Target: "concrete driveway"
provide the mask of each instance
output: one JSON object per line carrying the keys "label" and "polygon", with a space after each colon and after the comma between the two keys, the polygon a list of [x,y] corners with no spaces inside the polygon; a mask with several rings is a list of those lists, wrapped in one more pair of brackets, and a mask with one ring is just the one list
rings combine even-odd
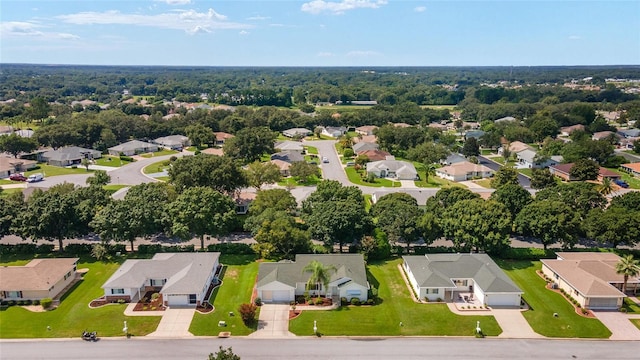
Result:
{"label": "concrete driveway", "polygon": [[612,333],[610,340],[640,340],[640,329],[634,326],[629,319],[634,318],[640,318],[640,316],[633,316],[616,311],[592,311],[595,315]]}
{"label": "concrete driveway", "polygon": [[165,310],[161,320],[155,332],[154,332],[146,336],[151,337],[174,338],[190,337],[194,336],[188,331],[196,309],[192,307],[179,308],[171,307]]}
{"label": "concrete driveway", "polygon": [[250,337],[261,338],[284,338],[295,336],[288,331],[289,317],[289,304],[264,304],[261,306],[258,325],[258,330],[250,335]]}

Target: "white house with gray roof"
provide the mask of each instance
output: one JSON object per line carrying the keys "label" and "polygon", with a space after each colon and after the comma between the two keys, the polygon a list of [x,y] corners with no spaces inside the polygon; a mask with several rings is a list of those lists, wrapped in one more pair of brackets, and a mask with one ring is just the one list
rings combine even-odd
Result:
{"label": "white house with gray roof", "polygon": [[65,147],[45,152],[42,155],[42,159],[50,165],[63,167],[66,166],[77,165],[81,163],[83,159],[96,159],[102,156],[101,152],[96,150],[83,148],[75,146],[71,146],[69,147]]}
{"label": "white house with gray roof", "polygon": [[539,158],[537,156],[537,152],[531,149],[526,149],[516,153],[518,163],[516,167],[519,168],[530,168],[541,169],[556,165],[562,162],[563,159],[562,156],[555,156]]}
{"label": "white house with gray roof", "polygon": [[118,156],[121,154],[128,156],[130,156],[143,153],[156,152],[159,150],[158,145],[145,142],[137,140],[133,140],[128,142],[112,147],[108,149],[109,154],[114,156]]}
{"label": "white house with gray roof", "polygon": [[349,299],[356,297],[363,301],[368,299],[369,285],[367,281],[364,258],[361,254],[297,254],[294,261],[283,261],[275,263],[260,263],[257,284],[257,296],[267,303],[287,303],[295,300],[296,296],[304,295],[307,282],[311,273],[302,271],[311,261],[316,260],[326,266],[333,266],[336,270],[331,272],[330,281],[327,288],[322,285],[309,291],[310,296],[319,295],[334,298],[336,302],[341,297]]}
{"label": "white house with gray roof", "polygon": [[173,150],[181,150],[186,147],[190,146],[190,142],[189,138],[183,135],[171,135],[169,136],[161,137],[154,140],[153,142],[166,148]]}
{"label": "white house with gray roof", "polygon": [[314,133],[310,130],[305,128],[291,128],[293,129],[288,129],[283,131],[283,135],[287,137],[293,138],[294,137],[305,137],[310,135]]}
{"label": "white house with gray roof", "polygon": [[218,278],[220,252],[207,252],[205,253],[158,253],[151,259],[134,259],[126,260],[120,267],[105,283],[102,287],[107,301],[116,301],[120,299],[127,301],[138,301],[147,291],[158,290],[163,297],[166,306],[195,306],[207,301],[205,297],[212,282]]}
{"label": "white house with gray roof", "polygon": [[372,162],[366,163],[366,172],[374,174],[376,177],[385,178],[394,178],[398,180],[414,180],[418,179],[418,174],[414,165],[410,162],[395,160],[394,156],[388,156],[386,160]]}
{"label": "white house with gray roof", "polygon": [[410,284],[418,298],[422,299],[426,298],[433,302],[439,299],[446,301],[455,301],[462,294],[468,294],[478,300],[482,305],[508,307],[519,307],[521,303],[521,296],[523,292],[497,265],[488,255],[473,253],[469,254],[429,254],[422,256],[403,256],[403,267]]}

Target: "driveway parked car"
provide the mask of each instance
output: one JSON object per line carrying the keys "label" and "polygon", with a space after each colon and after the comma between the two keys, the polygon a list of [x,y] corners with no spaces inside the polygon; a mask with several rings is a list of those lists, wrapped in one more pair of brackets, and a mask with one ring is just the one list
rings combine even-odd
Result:
{"label": "driveway parked car", "polygon": [[15,181],[27,181],[27,177],[24,176],[24,175],[17,173],[13,174],[12,173],[9,177],[10,180]]}
{"label": "driveway parked car", "polygon": [[619,186],[623,188],[627,188],[630,186],[626,182],[620,179],[616,179],[615,181],[614,179],[614,183]]}

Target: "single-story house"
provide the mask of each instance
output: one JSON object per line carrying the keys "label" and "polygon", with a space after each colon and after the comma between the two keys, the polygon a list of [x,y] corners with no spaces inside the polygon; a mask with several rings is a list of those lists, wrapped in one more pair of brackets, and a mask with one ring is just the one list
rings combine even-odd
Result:
{"label": "single-story house", "polygon": [[155,143],[169,149],[174,150],[181,150],[186,147],[190,146],[190,142],[189,138],[183,135],[171,135],[169,136],[161,137],[154,140],[154,144]]}
{"label": "single-story house", "polygon": [[431,123],[427,125],[429,126],[427,127],[432,128],[444,131],[449,130],[449,126],[445,125],[447,124],[435,123]]}
{"label": "single-story house", "polygon": [[149,143],[137,140],[133,140],[128,142],[117,145],[108,149],[109,154],[114,156],[118,156],[121,154],[128,156],[145,153],[156,152],[159,150],[158,145]]}
{"label": "single-story house", "polygon": [[487,178],[494,175],[494,171],[486,166],[472,163],[468,161],[464,161],[440,168],[436,169],[436,176],[452,181],[464,181],[476,178]]}
{"label": "single-story house", "polygon": [[633,175],[633,176],[640,177],[640,162],[638,163],[633,163],[621,164],[621,169]]}
{"label": "single-story house", "polygon": [[640,129],[619,129],[618,131],[617,129],[617,134],[625,138],[636,138],[640,137]]}
{"label": "single-story house", "polygon": [[480,128],[481,126],[479,122],[463,122],[462,125],[463,128],[467,129],[476,130]]}
{"label": "single-story house", "polygon": [[585,126],[581,124],[575,124],[577,125],[568,126],[560,128],[560,134],[563,136],[568,136],[572,134],[573,132],[578,131],[585,131]]}
{"label": "single-story house", "polygon": [[356,127],[355,129],[356,133],[357,133],[364,136],[371,135],[373,135],[374,131],[374,130],[378,129],[378,126],[372,125],[367,125],[369,126],[364,126]]}
{"label": "single-story house", "polygon": [[332,137],[337,138],[347,133],[347,128],[345,127],[336,127],[328,126],[322,128],[322,135],[328,136]]}
{"label": "single-story house", "polygon": [[222,132],[214,132],[215,137],[214,144],[216,146],[223,146],[228,139],[235,137],[234,135],[228,133]]}
{"label": "single-story house", "polygon": [[296,151],[301,153],[304,151],[304,147],[302,143],[301,142],[286,140],[285,141],[281,141],[277,142],[274,144],[274,148],[280,151]]}
{"label": "single-story house", "polygon": [[380,146],[376,143],[362,142],[358,142],[352,146],[354,153],[359,154],[364,151],[373,150],[378,150]]}
{"label": "single-story house", "polygon": [[14,131],[14,134],[23,138],[32,138],[34,134],[34,131],[30,129],[21,129]]}
{"label": "single-story house", "polygon": [[283,135],[287,137],[293,138],[294,137],[305,137],[313,134],[313,131],[310,130],[305,128],[291,128],[293,129],[288,129],[283,131]]}
{"label": "single-story house", "polygon": [[607,139],[612,136],[618,140],[622,137],[620,135],[611,131],[600,131],[602,132],[597,132],[592,135],[592,140],[602,140]]}
{"label": "single-story house", "polygon": [[470,138],[474,138],[478,139],[485,135],[485,132],[481,130],[472,130],[465,132],[464,136],[465,140]]}
{"label": "single-story house", "polygon": [[260,263],[257,281],[257,296],[265,303],[288,303],[295,300],[296,296],[304,295],[307,289],[306,285],[311,273],[302,270],[315,259],[325,266],[333,266],[336,270],[330,272],[330,281],[326,289],[323,284],[313,287],[309,291],[309,295],[314,296],[318,295],[333,298],[335,303],[342,297],[349,299],[357,298],[365,302],[368,298],[369,285],[367,281],[364,258],[362,254],[297,254],[294,261],[283,261],[274,263],[264,262]]}
{"label": "single-story house", "polygon": [[240,215],[244,215],[248,213],[251,203],[256,199],[257,194],[254,192],[241,191],[235,198],[236,210],[236,214]]}
{"label": "single-story house", "polygon": [[375,135],[360,135],[360,136],[352,138],[353,143],[365,142],[372,143],[377,143],[377,136]]}
{"label": "single-story house", "polygon": [[12,126],[6,125],[0,125],[0,135],[7,135],[11,134],[14,131]]}
{"label": "single-story house", "polygon": [[274,160],[270,160],[270,163],[272,163],[278,167],[280,172],[283,177],[287,177],[291,175],[290,174],[289,170],[291,166],[291,163],[282,160],[276,159]]}
{"label": "single-story house", "polygon": [[505,116],[507,117],[504,117],[494,120],[495,123],[510,122],[518,120],[514,117],[510,116]]}
{"label": "single-story house", "polygon": [[542,169],[554,165],[556,165],[562,161],[562,156],[552,156],[541,161],[536,159],[537,153],[536,151],[530,149],[526,149],[516,153],[517,163],[518,161],[518,167]]}
{"label": "single-story house", "polygon": [[[557,259],[542,259],[542,272],[551,279],[556,287],[563,289],[584,308],[591,309],[616,309],[621,306],[626,295],[622,292],[623,276],[616,273],[616,265],[620,259],[615,253],[577,252],[573,253],[557,252]],[[640,288],[640,277],[629,277],[627,284],[627,290],[636,293]]]}
{"label": "single-story house", "polygon": [[377,101],[375,100],[362,100],[346,101],[344,102],[340,100],[339,100],[334,103],[337,105],[341,105],[346,104],[350,105],[369,106],[373,106],[377,105]]}
{"label": "single-story house", "polygon": [[296,151],[286,150],[288,151],[282,151],[271,155],[270,159],[273,160],[279,160],[291,163],[302,161],[305,161],[304,157],[300,152]]}
{"label": "single-story house", "polygon": [[18,159],[10,157],[0,156],[0,178],[7,178],[13,174],[22,172],[27,171],[36,167],[37,163],[36,161],[24,159]]}
{"label": "single-story house", "polygon": [[158,291],[162,294],[165,305],[170,306],[199,305],[207,301],[206,295],[211,284],[217,279],[220,269],[219,259],[220,253],[216,252],[207,252],[203,253],[158,253],[151,259],[127,259],[106,282],[102,287],[107,301],[115,302],[121,299],[128,301],[139,301],[147,291]]}
{"label": "single-story house", "polygon": [[[576,179],[570,176],[571,167],[573,167],[574,163],[568,163],[564,164],[559,164],[549,167],[550,173],[560,178],[565,181],[573,181]],[[621,178],[621,175],[615,172],[600,166],[598,175],[596,180],[601,181],[606,178],[613,180]]]}
{"label": "single-story house", "polygon": [[65,147],[54,150],[48,151],[42,154],[40,157],[50,165],[63,167],[66,166],[77,165],[81,163],[83,159],[94,159],[101,158],[102,156],[101,152],[96,150],[83,148],[74,146]]}
{"label": "single-story house", "polygon": [[391,123],[394,127],[405,128],[414,126],[412,125],[407,123],[401,122],[397,123]]}
{"label": "single-story house", "polygon": [[458,153],[450,153],[452,154],[448,155],[446,159],[442,160],[441,159],[441,164],[446,165],[451,165],[462,162],[467,162],[468,160],[462,155]]}
{"label": "single-story house", "polygon": [[55,259],[35,259],[22,266],[4,266],[0,267],[0,298],[7,300],[40,300],[44,298],[49,298],[53,299],[64,294],[61,293],[72,283],[76,276],[78,258],[57,258]]}
{"label": "single-story house", "polygon": [[418,179],[418,174],[414,165],[408,162],[395,160],[394,156],[388,156],[385,160],[370,162],[366,164],[366,172],[373,174],[377,177],[384,178],[394,178],[398,180],[414,180]]}
{"label": "single-story house", "polygon": [[472,296],[479,301],[482,305],[506,307],[519,307],[521,303],[521,297],[523,292],[497,265],[488,255],[477,253],[469,254],[429,254],[422,256],[403,256],[403,268],[414,292],[420,300],[426,298],[430,301],[442,300],[447,301],[454,301],[463,296]]}
{"label": "single-story house", "polygon": [[385,151],[379,150],[367,150],[361,152],[356,155],[361,156],[367,156],[370,162],[371,161],[379,161],[384,160],[388,157],[392,155],[391,154]]}
{"label": "single-story house", "polygon": [[502,146],[498,149],[498,154],[501,155],[503,154],[505,148],[507,148],[511,153],[512,154],[517,153],[524,150],[529,150],[533,149],[530,146],[525,143],[518,141],[512,141],[514,142],[507,143]]}

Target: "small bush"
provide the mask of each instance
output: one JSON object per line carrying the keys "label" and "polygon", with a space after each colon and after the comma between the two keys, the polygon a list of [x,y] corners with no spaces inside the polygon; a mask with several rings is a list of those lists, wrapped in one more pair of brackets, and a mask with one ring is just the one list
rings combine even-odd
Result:
{"label": "small bush", "polygon": [[13,300],[9,300],[11,301],[8,301],[7,305],[9,306],[13,306],[17,303]]}
{"label": "small bush", "polygon": [[322,305],[323,303],[323,299],[321,298],[319,298],[315,300],[315,304],[318,305]]}
{"label": "small bush", "polygon": [[44,298],[40,300],[40,303],[44,309],[48,309],[52,306],[53,300],[50,298]]}
{"label": "small bush", "polygon": [[158,308],[156,306],[152,306],[151,309],[153,311],[154,311]]}
{"label": "small bush", "polygon": [[368,300],[367,298],[366,304],[369,305],[374,305],[374,299],[369,298]]}
{"label": "small bush", "polygon": [[424,300],[424,302],[429,303],[427,302],[431,302],[430,301],[428,297],[425,297]]}
{"label": "small bush", "polygon": [[244,323],[248,325],[253,323],[255,320],[257,306],[253,304],[244,303],[242,304],[241,304],[238,310]]}
{"label": "small bush", "polygon": [[32,303],[34,305],[40,305],[40,300],[36,299],[37,300],[33,300]]}
{"label": "small bush", "polygon": [[153,300],[157,300],[160,296],[160,294],[158,293],[154,293],[151,295],[151,299]]}
{"label": "small bush", "polygon": [[20,306],[25,305],[25,302],[23,300],[19,300],[18,302],[17,300],[17,305]]}
{"label": "small bush", "polygon": [[126,301],[123,299],[118,299],[117,302],[119,304],[124,304]]}
{"label": "small bush", "polygon": [[256,297],[258,298],[255,298],[254,302],[256,306],[262,306],[262,301],[260,297]]}
{"label": "small bush", "polygon": [[436,301],[440,303],[441,301],[442,303],[443,299],[439,297],[439,299],[438,297]]}
{"label": "small bush", "polygon": [[32,305],[32,300],[28,299],[30,300],[26,300],[24,301],[24,305]]}
{"label": "small bush", "polygon": [[341,305],[344,306],[348,305],[349,303],[347,298],[345,297],[341,297],[340,302],[341,300]]}
{"label": "small bush", "polygon": [[352,297],[350,301],[351,305],[359,305],[357,306],[361,305],[361,302],[359,298],[355,297]]}
{"label": "small bush", "polygon": [[223,243],[219,244],[211,244],[206,247],[209,252],[220,252],[226,255],[256,255],[255,251],[252,249],[250,245],[241,243]]}
{"label": "small bush", "polygon": [[134,159],[131,157],[123,155],[120,155],[119,158],[120,160],[129,162],[133,162]]}
{"label": "small bush", "polygon": [[307,301],[306,300],[304,295],[299,295],[295,297],[295,302],[298,304],[303,304]]}

